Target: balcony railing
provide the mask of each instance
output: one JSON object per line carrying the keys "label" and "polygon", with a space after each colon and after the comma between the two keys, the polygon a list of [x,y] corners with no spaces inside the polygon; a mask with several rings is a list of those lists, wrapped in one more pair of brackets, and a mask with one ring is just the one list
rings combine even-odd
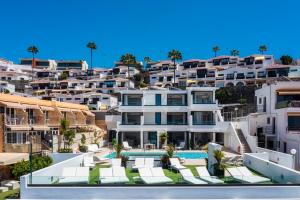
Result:
{"label": "balcony railing", "polygon": [[167,122],[165,123],[146,123],[143,125],[159,125],[157,126],[164,125],[188,125],[188,123],[186,122]]}
{"label": "balcony railing", "polygon": [[215,125],[217,124],[213,121],[193,121],[193,125]]}
{"label": "balcony railing", "polygon": [[300,132],[300,126],[288,126],[287,129],[289,131],[296,131]]}
{"label": "balcony railing", "polygon": [[25,119],[24,117],[16,117],[14,118],[6,117],[6,124],[9,125],[22,125],[26,124]]}
{"label": "balcony railing", "polygon": [[125,104],[125,101],[124,103],[123,101],[122,106],[142,106],[142,101],[131,101],[127,102]]}
{"label": "balcony railing", "polygon": [[282,101],[277,103],[275,107],[277,108],[275,109],[278,109],[290,107],[300,107],[300,101],[292,100],[290,101]]}
{"label": "balcony railing", "polygon": [[141,125],[141,122],[139,121],[131,121],[133,122],[127,121],[129,122],[122,122],[121,125]]}
{"label": "balcony railing", "polygon": [[193,104],[216,104],[216,102],[212,100],[200,99],[193,99]]}

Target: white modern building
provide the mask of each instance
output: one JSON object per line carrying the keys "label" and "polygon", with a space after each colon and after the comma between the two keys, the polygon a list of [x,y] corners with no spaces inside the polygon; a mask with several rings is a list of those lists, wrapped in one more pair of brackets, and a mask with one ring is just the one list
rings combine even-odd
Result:
{"label": "white modern building", "polygon": [[[287,154],[294,157],[294,167],[299,168],[300,166],[300,89],[299,82],[292,81],[281,82],[275,82],[272,84],[264,84],[263,87],[255,92],[257,108],[257,112],[251,114],[246,117],[239,120],[236,124],[236,128],[242,132],[252,152],[260,152],[259,148],[264,148],[266,152],[269,149],[274,151],[273,154],[281,155],[280,152],[286,155]],[[296,154],[291,155],[291,149],[296,149]],[[274,162],[282,162],[279,156]]]}
{"label": "white modern building", "polygon": [[[40,69],[55,70],[56,70],[57,66],[57,64],[55,60],[41,59],[34,59],[34,63],[33,64],[34,68]],[[32,58],[23,58],[21,59],[20,60],[20,64],[23,65],[27,65],[32,66],[32,60],[33,62]]]}
{"label": "white modern building", "polygon": [[86,61],[82,60],[58,60],[56,61],[57,65],[57,70],[66,70],[71,69],[86,70],[88,69],[88,65]]}
{"label": "white modern building", "polygon": [[[152,144],[159,148],[159,137],[161,133],[168,133],[168,142],[178,146],[181,142],[185,142],[185,148],[197,149],[211,141],[219,143],[231,148],[235,151],[239,151],[241,147],[235,131],[231,129],[230,123],[223,121],[218,103],[215,99],[215,92],[216,88],[210,87],[192,87],[185,90],[173,90],[169,89],[157,90],[127,90],[121,91],[121,100],[118,111],[121,113],[121,120],[117,125],[117,139],[119,142],[128,141],[131,146],[141,148],[146,144]],[[236,143],[235,147],[232,143]]]}
{"label": "white modern building", "polygon": [[1,94],[2,92],[6,93],[4,92],[14,93],[15,91],[15,85],[9,83],[5,81],[0,81],[0,90]]}

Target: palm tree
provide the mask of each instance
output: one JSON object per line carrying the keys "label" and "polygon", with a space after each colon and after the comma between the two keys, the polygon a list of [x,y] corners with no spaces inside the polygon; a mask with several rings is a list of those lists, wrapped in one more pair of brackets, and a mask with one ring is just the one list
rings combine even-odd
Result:
{"label": "palm tree", "polygon": [[232,49],[231,51],[231,55],[234,56],[239,56],[239,50],[236,49]]}
{"label": "palm tree", "polygon": [[144,62],[147,63],[148,63],[152,61],[150,57],[146,56],[145,58],[144,56]]}
{"label": "palm tree", "polygon": [[152,61],[150,57],[146,56],[145,58],[144,56],[144,63],[145,61],[144,69],[147,69],[148,65],[148,63],[150,63]]}
{"label": "palm tree", "polygon": [[173,62],[174,68],[174,72],[173,81],[175,85],[175,81],[176,75],[175,76],[176,69],[176,60],[182,60],[182,55],[180,51],[176,50],[171,50],[168,54],[168,58],[172,60]]}
{"label": "palm tree", "polygon": [[221,50],[220,49],[218,46],[214,46],[212,49],[215,55],[215,58],[217,56],[217,52]]}
{"label": "palm tree", "polygon": [[92,42],[90,42],[85,46],[88,46],[86,47],[90,49],[90,55],[91,69],[93,69],[93,50],[96,50],[97,48],[96,43]]}
{"label": "palm tree", "polygon": [[133,54],[127,53],[126,54],[121,56],[120,61],[121,62],[125,65],[127,65],[128,69],[128,79],[130,79],[130,65],[136,65],[136,58]]}
{"label": "palm tree", "polygon": [[35,54],[37,54],[39,50],[38,49],[36,46],[31,46],[27,48],[27,51],[31,53],[32,53],[32,81],[33,79],[33,70],[35,63]]}
{"label": "palm tree", "polygon": [[260,45],[259,47],[259,51],[261,54],[265,54],[263,53],[268,50],[267,46],[265,45]]}

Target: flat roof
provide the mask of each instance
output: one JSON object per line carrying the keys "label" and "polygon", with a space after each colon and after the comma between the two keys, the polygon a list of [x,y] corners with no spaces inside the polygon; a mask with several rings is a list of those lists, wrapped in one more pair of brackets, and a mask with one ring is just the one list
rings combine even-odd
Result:
{"label": "flat roof", "polygon": [[29,160],[29,154],[27,153],[0,153],[0,166],[2,166],[14,164],[23,160],[25,160],[25,161]]}

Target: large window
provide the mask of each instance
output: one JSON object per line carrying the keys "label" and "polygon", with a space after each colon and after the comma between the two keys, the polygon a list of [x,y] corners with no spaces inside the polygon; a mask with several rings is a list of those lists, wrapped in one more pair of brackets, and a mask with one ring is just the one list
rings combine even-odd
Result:
{"label": "large window", "polygon": [[214,103],[213,100],[213,92],[209,91],[201,91],[197,92],[194,92],[193,95],[193,103],[196,104],[210,104]]}
{"label": "large window", "polygon": [[198,112],[193,112],[193,125],[213,125],[215,124],[213,112],[205,111],[200,111]]}
{"label": "large window", "polygon": [[187,124],[187,114],[185,113],[177,113],[173,112],[175,113],[168,113],[167,116],[167,124],[170,125],[183,125]]}
{"label": "large window", "polygon": [[129,95],[123,95],[123,105],[130,106],[141,106],[142,104],[142,99],[143,95],[139,94],[129,94],[131,95],[127,94]]}
{"label": "large window", "polygon": [[184,94],[168,94],[167,99],[167,105],[172,106],[182,106],[186,105],[186,95]]}
{"label": "large window", "polygon": [[122,124],[127,125],[140,125],[141,123],[141,119],[142,113],[122,113]]}
{"label": "large window", "polygon": [[300,131],[300,116],[288,116],[288,130],[295,131]]}
{"label": "large window", "polygon": [[9,144],[24,144],[28,141],[26,133],[20,132],[22,133],[10,132],[12,133],[7,133],[6,136],[6,143]]}

